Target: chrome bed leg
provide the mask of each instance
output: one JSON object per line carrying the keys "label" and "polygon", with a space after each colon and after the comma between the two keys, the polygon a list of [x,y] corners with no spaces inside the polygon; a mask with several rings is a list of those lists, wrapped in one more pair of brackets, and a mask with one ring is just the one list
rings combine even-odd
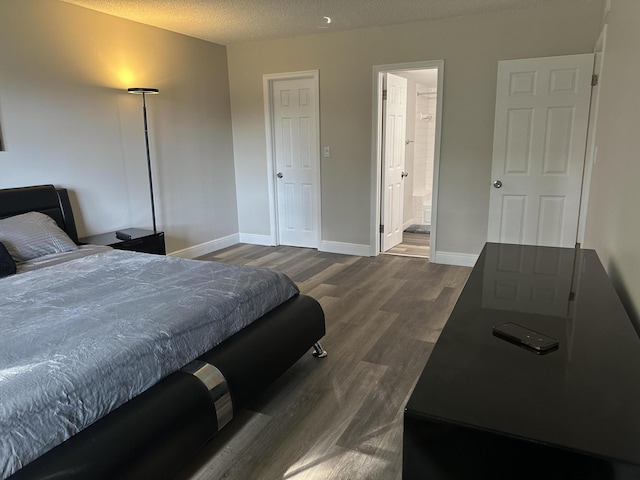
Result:
{"label": "chrome bed leg", "polygon": [[323,358],[327,356],[327,353],[320,344],[319,342],[316,342],[313,346],[314,351],[313,354],[316,358]]}

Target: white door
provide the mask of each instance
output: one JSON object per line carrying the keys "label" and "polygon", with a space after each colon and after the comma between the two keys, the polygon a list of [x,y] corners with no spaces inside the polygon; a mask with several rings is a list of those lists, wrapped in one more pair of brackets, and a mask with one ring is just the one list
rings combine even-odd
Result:
{"label": "white door", "polygon": [[318,248],[319,208],[319,161],[317,95],[315,79],[310,78],[276,80],[272,84],[274,152],[275,158],[277,209],[277,216],[279,243],[285,245],[314,248]]}
{"label": "white door", "polygon": [[403,226],[403,211],[404,179],[407,175],[404,171],[405,161],[406,120],[407,102],[407,79],[387,73],[384,80],[384,89],[387,98],[383,102],[383,160],[383,184],[382,201],[383,207],[381,235],[381,245],[382,251],[386,251],[402,242]]}
{"label": "white door", "polygon": [[575,247],[591,93],[591,82],[594,58],[593,54],[504,61],[499,62],[498,73],[488,233],[488,241],[493,242],[568,247]]}

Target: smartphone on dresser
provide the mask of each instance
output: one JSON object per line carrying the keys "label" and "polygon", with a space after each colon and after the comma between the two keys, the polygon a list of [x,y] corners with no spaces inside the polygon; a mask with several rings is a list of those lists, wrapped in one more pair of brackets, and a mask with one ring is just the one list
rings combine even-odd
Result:
{"label": "smartphone on dresser", "polygon": [[539,354],[547,353],[558,348],[558,340],[520,325],[510,322],[493,327],[493,334],[498,337],[507,341],[523,347]]}

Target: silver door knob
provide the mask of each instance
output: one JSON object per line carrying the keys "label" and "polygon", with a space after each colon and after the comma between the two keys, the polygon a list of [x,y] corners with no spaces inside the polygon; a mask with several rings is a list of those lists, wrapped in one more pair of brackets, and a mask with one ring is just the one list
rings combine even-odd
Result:
{"label": "silver door knob", "polygon": [[499,180],[497,180],[493,182],[493,186],[496,188],[501,188],[502,186],[502,182]]}
{"label": "silver door knob", "polygon": [[282,172],[278,172],[277,175],[278,178],[283,178],[283,174]]}
{"label": "silver door knob", "polygon": [[402,172],[401,175],[402,178],[406,177],[410,174],[407,172]]}

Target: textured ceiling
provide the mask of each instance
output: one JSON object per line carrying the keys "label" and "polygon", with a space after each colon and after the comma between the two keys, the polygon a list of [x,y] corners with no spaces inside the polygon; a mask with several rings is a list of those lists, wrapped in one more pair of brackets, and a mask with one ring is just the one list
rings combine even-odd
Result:
{"label": "textured ceiling", "polygon": [[[61,0],[66,2],[120,17],[224,45],[258,40],[271,39],[406,23],[424,20],[432,20],[465,15],[554,4],[588,2],[593,0]],[[328,25],[324,16],[332,18]]]}

